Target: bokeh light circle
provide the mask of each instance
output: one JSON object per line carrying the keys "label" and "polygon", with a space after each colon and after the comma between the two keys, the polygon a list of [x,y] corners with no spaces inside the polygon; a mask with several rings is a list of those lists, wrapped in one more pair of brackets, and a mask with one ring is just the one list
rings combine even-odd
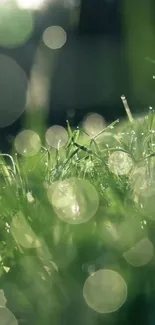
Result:
{"label": "bokeh light circle", "polygon": [[14,60],[9,57],[5,55],[0,54],[0,127],[5,127],[11,124],[17,120],[22,114],[24,112],[25,106],[25,101],[27,89],[28,81],[27,83],[27,78],[25,73],[19,65]]}
{"label": "bokeh light circle", "polygon": [[45,45],[49,48],[54,50],[59,49],[62,47],[63,47],[67,40],[67,35],[65,31],[62,27],[58,26],[51,26],[47,28],[46,28],[43,34],[43,41]]}
{"label": "bokeh light circle", "polygon": [[95,214],[97,212],[99,201],[98,193],[92,184],[87,180],[72,178],[62,181],[55,182],[48,190],[47,193],[49,200],[52,204],[56,214],[60,219],[70,224],[77,224],[84,223],[90,220]]}
{"label": "bokeh light circle", "polygon": [[149,158],[149,160],[145,160],[141,162],[136,165],[135,166],[132,171],[129,178],[130,184],[132,188],[133,192],[143,197],[148,197],[154,195],[155,195],[155,161],[154,156],[153,158]]}
{"label": "bokeh light circle", "polygon": [[84,119],[83,124],[83,128],[86,133],[92,138],[96,136],[101,132],[103,131],[106,125],[106,123],[103,117],[99,114],[95,113],[91,113]]}
{"label": "bokeh light circle", "polygon": [[99,233],[101,237],[103,242],[109,247],[114,247],[123,252],[127,250],[131,247],[143,237],[147,235],[146,234],[145,229],[141,229],[141,220],[138,216],[134,217],[134,216],[128,214],[126,218],[123,220],[118,222],[116,219],[104,217],[104,219],[100,221],[98,225]]}
{"label": "bokeh light circle", "polygon": [[64,127],[57,125],[55,125],[51,127],[46,131],[45,138],[48,145],[56,149],[58,149],[66,145],[66,144],[68,140],[68,134]]}
{"label": "bokeh light circle", "polygon": [[125,302],[127,298],[127,285],[125,281],[120,274],[115,271],[106,269],[101,269],[88,277],[84,285],[83,290],[83,294],[85,301],[88,305],[88,306],[94,310],[99,313],[109,313],[117,311]]}
{"label": "bokeh light circle", "polygon": [[16,136],[14,145],[17,152],[24,156],[32,156],[36,154],[40,150],[41,146],[41,141],[39,135],[35,132],[31,130],[26,130],[22,131]]}
{"label": "bokeh light circle", "polygon": [[11,224],[11,232],[13,237],[17,243],[25,248],[35,248],[40,247],[40,242],[35,234],[26,220],[22,214],[23,213],[19,213],[14,217],[13,218]]}
{"label": "bokeh light circle", "polygon": [[130,157],[128,153],[120,151],[116,151],[111,154],[110,155],[108,161],[108,166],[109,168],[114,174],[119,175],[124,175],[128,174],[133,166],[133,161],[131,157]]}
{"label": "bokeh light circle", "polygon": [[6,324],[13,325],[18,325],[18,321],[17,320],[10,310],[4,307],[0,307],[0,324],[3,325],[8,325]]}
{"label": "bokeh light circle", "polygon": [[139,242],[131,248],[128,251],[124,252],[123,256],[128,263],[136,267],[139,267],[147,264],[150,262],[154,255],[154,249],[153,245],[150,240],[146,237],[147,238],[144,238]]}
{"label": "bokeh light circle", "polygon": [[27,42],[33,31],[34,27],[34,19],[33,15],[31,11],[25,10],[20,9],[17,5],[13,0],[6,1],[2,0],[4,1],[0,1],[0,46],[2,46],[6,48],[12,48],[20,46],[26,42]]}

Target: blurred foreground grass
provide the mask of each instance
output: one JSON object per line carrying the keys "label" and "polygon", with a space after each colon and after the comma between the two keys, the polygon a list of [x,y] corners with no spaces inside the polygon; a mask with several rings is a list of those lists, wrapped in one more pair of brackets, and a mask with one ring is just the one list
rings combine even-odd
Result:
{"label": "blurred foreground grass", "polygon": [[[56,325],[75,324],[127,324],[140,322],[146,325],[152,314],[150,310],[155,287],[154,264],[155,264],[154,247],[155,242],[154,231],[155,214],[154,209],[155,187],[155,112],[151,110],[146,116],[138,117],[133,120],[121,122],[116,121],[108,126],[100,133],[90,138],[82,129],[73,130],[67,123],[68,140],[65,146],[55,149],[43,143],[39,151],[34,155],[20,154],[13,151],[12,156],[5,154],[0,154],[0,249],[0,288],[4,290],[7,301],[8,307],[16,317],[19,324]],[[128,290],[127,299],[119,310],[112,313],[105,313],[101,302],[100,287],[96,290],[94,286],[93,306],[88,307],[83,295],[83,288],[85,281],[89,276],[102,269],[108,269],[118,272],[123,278]],[[35,149],[33,144],[24,142],[22,150]],[[100,305],[101,312],[97,313],[96,303]],[[141,312],[138,311],[139,298]]]}

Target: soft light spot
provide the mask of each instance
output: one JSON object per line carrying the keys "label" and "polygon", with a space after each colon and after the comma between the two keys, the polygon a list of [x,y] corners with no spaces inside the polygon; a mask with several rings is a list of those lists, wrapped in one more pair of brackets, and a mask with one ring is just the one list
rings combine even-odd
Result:
{"label": "soft light spot", "polygon": [[[37,111],[44,110],[44,114],[46,115],[48,106],[49,92],[50,79],[49,76],[50,72],[52,73],[48,63],[47,58],[44,58],[44,63],[43,61],[36,58],[35,63],[31,71],[31,73],[27,92],[26,105],[26,110],[29,111]],[[48,66],[48,74],[47,71],[47,64]]]}
{"label": "soft light spot", "polygon": [[99,232],[103,241],[106,245],[116,247],[124,251],[129,248],[133,246],[135,242],[137,242],[141,236],[144,236],[144,232],[141,229],[141,220],[137,215],[137,219],[131,215],[129,218],[129,216],[125,219],[121,221],[113,220],[114,221],[110,220],[104,216],[103,220],[100,220],[102,221],[98,223],[98,226]]}
{"label": "soft light spot", "polygon": [[110,244],[118,242],[120,238],[119,228],[117,224],[113,223],[109,220],[105,220],[101,222],[99,226],[99,229],[106,242],[110,242]]}
{"label": "soft light spot", "polygon": [[5,224],[7,228],[10,228],[10,225],[6,222]]}
{"label": "soft light spot", "polygon": [[123,254],[123,256],[128,263],[136,267],[139,267],[147,264],[150,262],[154,255],[154,249],[153,245],[149,239],[147,238],[145,238],[131,248]]}
{"label": "soft light spot", "polygon": [[84,223],[90,220],[95,214],[97,212],[99,200],[97,192],[93,185],[87,180],[72,178],[67,180],[55,182],[47,191],[48,199],[52,204],[56,214],[59,218],[68,223],[73,224],[77,224]]}
{"label": "soft light spot", "polygon": [[94,162],[90,160],[88,161],[87,161],[84,167],[87,172],[92,172],[94,168]]}
{"label": "soft light spot", "polygon": [[40,247],[40,242],[35,234],[26,220],[22,214],[23,213],[19,213],[14,217],[13,217],[11,225],[11,232],[13,237],[18,244],[26,248],[35,248]]}
{"label": "soft light spot", "polygon": [[19,7],[20,8],[26,9],[37,10],[42,8],[45,2],[45,0],[16,0],[17,4]]}
{"label": "soft light spot", "polygon": [[41,141],[39,135],[35,132],[31,130],[26,130],[22,131],[16,136],[14,146],[15,144],[15,148],[18,153],[24,156],[32,156],[39,152],[39,151],[41,147]]}
{"label": "soft light spot", "polygon": [[3,325],[18,325],[18,321],[17,320],[10,310],[4,307],[0,307],[0,324]]}
{"label": "soft light spot", "polygon": [[61,49],[59,48],[63,47],[67,40],[67,35],[63,28],[59,26],[51,26],[46,29],[45,30],[43,34],[43,41],[45,45],[49,48],[54,50],[57,49]]}
{"label": "soft light spot", "polygon": [[[25,73],[18,64],[14,60],[7,56],[2,54],[0,54],[0,127],[5,127],[10,125],[14,122],[21,116],[24,111],[25,107],[25,100],[27,88],[27,78]],[[1,31],[1,26],[0,29]]]}
{"label": "soft light spot", "polygon": [[8,273],[10,269],[10,267],[4,266],[3,265],[3,269],[4,269],[6,273]]}
{"label": "soft light spot", "polygon": [[47,144],[52,147],[58,149],[66,145],[66,144],[68,140],[68,134],[66,130],[61,126],[56,125],[51,127],[46,131],[45,137]]}
{"label": "soft light spot", "polygon": [[33,240],[33,238],[28,234],[24,234],[25,237],[30,244],[32,244]]}
{"label": "soft light spot", "polygon": [[96,270],[94,269],[96,269],[95,264],[91,263],[93,264],[89,263],[84,263],[82,266],[82,270],[90,275],[93,275],[94,274]]}
{"label": "soft light spot", "polygon": [[32,12],[23,10],[21,10],[13,0],[8,0],[10,1],[0,1],[0,46],[2,46],[6,48],[12,48],[20,46],[27,42],[31,35],[33,31],[34,27],[34,18],[32,14]]}
{"label": "soft light spot", "polygon": [[72,7],[79,7],[81,3],[81,0],[67,0],[67,5],[71,6]]}
{"label": "soft light spot", "polygon": [[34,199],[31,192],[27,192],[26,197],[27,195],[27,200],[29,203],[33,203],[34,201]]}
{"label": "soft light spot", "polygon": [[105,129],[106,124],[104,119],[101,115],[96,113],[91,113],[93,114],[90,114],[84,119],[83,124],[83,128],[86,133],[92,138],[94,138],[96,136]]}
{"label": "soft light spot", "polygon": [[129,173],[133,165],[133,161],[132,159],[127,153],[119,151],[116,151],[111,154],[110,155],[108,161],[108,166],[111,171],[117,175],[125,175]]}
{"label": "soft light spot", "polygon": [[52,261],[50,261],[50,267],[46,265],[44,266],[43,266],[45,270],[46,270],[49,275],[52,275],[50,274],[54,271],[58,272],[59,270],[57,265],[55,265],[57,264]]}
{"label": "soft light spot", "polygon": [[126,283],[122,277],[116,272],[112,270],[104,269],[106,270],[100,270],[88,277],[84,285],[83,290],[83,295],[85,300],[89,307],[99,313],[109,313],[117,311],[125,302],[127,298],[127,287]]}
{"label": "soft light spot", "polygon": [[155,162],[154,158],[149,158],[149,161],[145,160],[145,161],[136,165],[133,169],[131,173],[129,178],[131,187],[135,193],[140,195],[144,197],[148,197],[154,195],[155,193]]}

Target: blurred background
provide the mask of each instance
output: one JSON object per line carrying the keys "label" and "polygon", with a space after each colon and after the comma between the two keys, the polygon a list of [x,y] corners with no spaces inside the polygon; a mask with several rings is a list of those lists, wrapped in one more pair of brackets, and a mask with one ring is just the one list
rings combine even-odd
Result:
{"label": "blurred background", "polygon": [[[85,130],[90,136],[94,136],[95,123],[99,124],[97,131],[102,131],[105,125],[119,118],[123,119],[126,115],[121,98],[122,94],[126,97],[133,115],[144,113],[155,106],[155,2],[151,0],[136,1],[124,0],[0,0],[0,152],[10,152],[14,142],[16,151],[25,157],[39,151],[46,130],[47,145],[59,150],[59,141],[63,146],[68,140],[68,133],[63,129],[52,129],[52,133],[48,132],[50,126],[59,125],[65,127],[67,119],[73,128],[79,127],[89,113],[95,113],[85,125]],[[30,199],[21,204],[28,221],[29,215],[41,234],[46,240],[48,250],[37,250],[45,260],[46,279],[36,259],[24,255],[20,270],[18,263],[18,254],[9,274],[10,282],[3,285],[4,292],[10,297],[10,307],[23,324],[36,324],[33,318],[37,319],[37,325],[49,324],[44,320],[52,315],[53,324],[81,324],[104,324],[133,324],[150,325],[154,324],[155,283],[154,278],[154,259],[149,269],[133,270],[131,266],[126,266],[124,259],[119,262],[116,254],[103,248],[104,244],[97,244],[95,222],[80,226],[75,234],[75,246],[66,224],[51,217],[51,208],[44,198],[46,187],[42,189],[39,182],[42,170],[32,166],[35,160],[25,160],[25,170],[29,171],[30,189],[34,192],[35,200],[28,191]],[[105,267],[120,270],[124,267],[124,278],[131,282],[128,301],[116,318],[116,313],[109,316],[105,315],[101,317],[85,307],[80,290],[86,276],[95,272],[99,268]],[[121,183],[123,189],[118,201],[115,195],[115,183],[110,183],[112,174],[106,175],[104,168],[97,176],[104,185],[104,176],[106,183],[102,190],[106,190],[107,204],[103,199],[103,205],[108,210],[99,210],[97,218],[105,216],[103,229],[110,229],[113,237],[120,233],[122,242],[133,238],[137,230],[144,228],[137,216],[141,213],[137,211],[133,214],[130,197],[125,193],[126,180]],[[21,208],[18,202],[20,191],[11,187],[5,203],[7,210],[10,204],[9,218],[16,208]],[[142,242],[140,257],[153,258],[153,245],[147,240]],[[3,255],[9,256],[5,269],[9,271],[7,266],[12,258],[12,242],[9,242],[10,252],[2,237],[0,247],[5,247]],[[24,308],[32,304],[25,302],[14,285],[15,280],[33,303],[31,307]],[[55,275],[48,259],[54,260],[66,271]],[[154,215],[154,178],[153,181],[153,195],[144,207]],[[0,199],[1,215],[4,213],[3,197],[9,187],[0,187]],[[51,300],[49,275],[56,286]],[[140,142],[132,129],[132,140],[134,135],[137,145],[133,150],[141,149]],[[43,171],[48,170],[51,163],[43,160]],[[88,174],[95,169],[91,161],[88,161]],[[24,128],[34,130],[37,134],[30,131],[21,135],[20,131]],[[19,243],[24,237],[18,226]],[[121,212],[126,218],[127,222],[121,224]],[[154,244],[154,227],[151,223],[152,239]],[[53,232],[53,239],[55,251],[51,245],[51,232]],[[21,301],[25,314],[21,319]],[[27,211],[27,201],[31,203],[36,200]],[[122,156],[116,163],[121,168]],[[44,277],[45,285],[40,282],[40,275]],[[153,135],[151,134],[152,146],[155,145]],[[34,170],[35,168],[39,177],[35,179]],[[23,321],[25,315],[29,318],[27,323]],[[143,169],[139,168],[137,179]],[[126,201],[125,210],[120,210]],[[15,192],[19,194],[15,201]],[[144,217],[149,212],[145,210]],[[96,261],[96,255],[101,257]],[[24,268],[29,272],[24,274]],[[132,157],[128,157],[130,164]],[[91,210],[91,201],[88,209]],[[4,224],[9,228],[9,223]],[[133,218],[136,223],[132,223]]]}
{"label": "blurred background", "polygon": [[126,96],[132,112],[137,113],[147,111],[149,106],[153,106],[155,102],[154,90],[155,84],[155,48],[154,44],[155,38],[154,10],[155,4],[153,0],[136,1],[132,2],[128,0],[33,0],[1,0],[0,5],[0,150],[5,151],[10,149],[15,135],[25,126],[25,121],[31,124],[31,128],[36,128],[37,121],[44,121],[46,126],[57,124],[65,126],[67,118],[72,126],[78,126],[86,114],[93,112],[101,114],[107,122],[114,120],[125,115],[124,109],[120,98],[122,94]]}

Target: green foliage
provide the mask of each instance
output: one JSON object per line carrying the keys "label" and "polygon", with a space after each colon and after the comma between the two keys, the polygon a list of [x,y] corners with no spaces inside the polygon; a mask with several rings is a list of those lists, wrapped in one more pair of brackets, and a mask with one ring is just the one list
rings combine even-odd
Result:
{"label": "green foliage", "polygon": [[[130,173],[126,175],[118,175],[109,168],[108,159],[110,154],[114,152],[126,152],[132,160],[135,167],[147,162],[149,175],[152,175],[152,164],[155,158],[155,119],[154,112],[150,111],[148,115],[143,117],[134,119],[132,123],[115,121],[94,138],[83,142],[84,131],[79,129],[74,130],[67,124],[69,139],[66,147],[58,150],[41,146],[41,151],[34,156],[24,158],[13,152],[12,156],[0,154],[0,262],[1,286],[8,295],[8,302],[19,320],[25,319],[25,324],[69,324],[73,323],[73,311],[76,305],[80,313],[73,324],[98,324],[97,316],[82,303],[81,289],[91,267],[96,269],[106,267],[121,271],[131,288],[129,295],[130,302],[139,289],[133,274],[132,267],[125,262],[122,256],[123,252],[127,250],[144,237],[152,234],[152,227],[153,221],[147,218],[149,213],[140,207],[139,202],[135,200],[130,178]],[[97,190],[99,197],[99,207],[97,213],[89,222],[79,225],[70,225],[60,220],[56,215],[47,197],[47,188],[56,181],[70,178],[75,177],[89,180]],[[21,246],[10,230],[13,218],[19,214],[23,215],[27,224],[39,240],[42,245],[31,248]],[[106,320],[108,324],[115,324],[114,318],[110,316]],[[118,316],[125,321],[125,313]],[[10,290],[14,290],[15,294],[11,297]],[[5,271],[4,266],[9,268],[9,273]]]}

